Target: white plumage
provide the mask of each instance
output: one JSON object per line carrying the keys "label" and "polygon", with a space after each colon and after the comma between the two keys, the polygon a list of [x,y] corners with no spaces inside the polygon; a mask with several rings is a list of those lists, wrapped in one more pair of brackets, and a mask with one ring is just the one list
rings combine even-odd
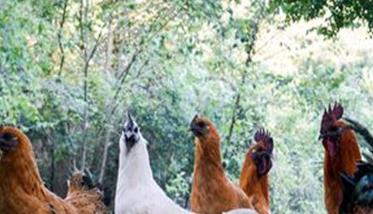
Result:
{"label": "white plumage", "polygon": [[[183,209],[170,199],[154,180],[150,165],[148,152],[146,146],[146,141],[142,136],[135,122],[129,115],[129,120],[125,125],[120,141],[120,147],[119,168],[116,193],[115,202],[115,214],[162,214],[169,214],[190,213]],[[125,139],[131,139],[136,141],[130,149]]]}
{"label": "white plumage", "polygon": [[251,209],[247,209],[241,208],[243,209],[235,209],[227,212],[223,212],[223,214],[257,214],[257,212],[255,210]]}

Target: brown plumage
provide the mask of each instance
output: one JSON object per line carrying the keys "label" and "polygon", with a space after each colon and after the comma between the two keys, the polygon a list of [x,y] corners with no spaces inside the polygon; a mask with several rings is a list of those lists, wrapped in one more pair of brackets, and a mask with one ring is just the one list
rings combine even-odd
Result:
{"label": "brown plumage", "polygon": [[254,207],[257,212],[261,214],[265,214],[270,213],[269,202],[269,184],[268,173],[272,166],[272,160],[271,160],[273,148],[273,140],[269,133],[262,129],[257,131],[254,138],[256,142],[252,145],[251,145],[246,154],[243,166],[240,177],[240,187],[243,189],[247,196],[252,198]]}
{"label": "brown plumage", "polygon": [[72,214],[77,214],[82,212],[70,202],[64,200],[48,190],[44,185],[39,173],[30,141],[19,129],[9,126],[1,126],[0,129],[0,185],[0,213],[25,214],[35,213],[42,214],[58,213],[63,214],[67,213]]}
{"label": "brown plumage", "polygon": [[191,198],[191,205],[192,211],[198,213],[210,214],[223,213],[221,212],[237,208],[253,208],[251,201],[239,187],[235,185],[226,177],[222,164],[220,150],[220,137],[213,123],[206,118],[199,116],[195,116],[191,123],[190,127],[195,136],[195,159],[193,180]]}
{"label": "brown plumage", "polygon": [[335,103],[334,107],[329,106],[329,110],[325,110],[322,120],[320,134],[325,151],[324,160],[324,188],[325,194],[324,198],[327,211],[330,214],[334,214],[339,213],[339,208],[343,199],[342,182],[340,175],[341,173],[345,173],[347,175],[352,175],[357,170],[356,163],[361,160],[360,150],[354,132],[345,121],[341,119],[343,114],[343,108],[339,103]]}
{"label": "brown plumage", "polygon": [[76,209],[71,205],[65,202],[60,198],[48,190],[44,186],[37,167],[31,145],[27,137],[20,131],[13,127],[6,126],[0,128],[0,148],[2,153],[0,161],[0,196],[0,213],[52,213],[78,213]]}
{"label": "brown plumage", "polygon": [[102,201],[102,193],[99,189],[94,187],[92,183],[91,178],[85,172],[78,171],[73,174],[69,180],[68,185],[68,192],[66,197],[64,200],[68,203],[72,204],[78,210],[80,214],[91,214],[95,213],[96,214],[107,213],[105,206]]}

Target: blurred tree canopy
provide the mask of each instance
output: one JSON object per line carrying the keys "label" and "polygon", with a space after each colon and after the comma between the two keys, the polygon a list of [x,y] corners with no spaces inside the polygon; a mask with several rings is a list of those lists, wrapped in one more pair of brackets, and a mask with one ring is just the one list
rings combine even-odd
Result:
{"label": "blurred tree canopy", "polygon": [[317,28],[318,32],[328,37],[336,36],[340,29],[348,27],[357,27],[363,25],[368,26],[369,32],[372,33],[373,27],[373,2],[368,0],[321,0],[305,1],[283,0],[272,0],[271,5],[272,9],[281,9],[285,14],[288,22],[295,22],[303,19],[307,21],[317,18],[323,18],[323,23]]}
{"label": "blurred tree canopy", "polygon": [[[186,130],[195,113],[202,113],[216,123],[221,135],[224,166],[232,179],[237,181],[245,153],[257,128],[262,126],[270,130],[275,142],[274,166],[270,172],[271,194],[271,209],[273,213],[324,213],[322,174],[323,148],[317,140],[321,115],[325,106],[338,99],[346,109],[345,114],[373,128],[373,85],[372,58],[373,44],[364,27],[341,33],[335,41],[325,41],[313,32],[307,33],[308,24],[300,22],[285,28],[282,18],[271,12],[265,1],[221,1],[179,0],[167,1],[55,0],[51,1],[33,0],[6,0],[0,2],[0,93],[0,123],[18,124],[31,138],[42,176],[48,186],[60,195],[66,192],[66,180],[73,165],[89,168],[106,189],[114,196],[118,164],[118,143],[125,112],[130,111],[135,117],[148,144],[151,165],[156,180],[172,199],[183,206],[188,208],[194,160],[193,136]],[[303,8],[301,3],[293,11]]]}

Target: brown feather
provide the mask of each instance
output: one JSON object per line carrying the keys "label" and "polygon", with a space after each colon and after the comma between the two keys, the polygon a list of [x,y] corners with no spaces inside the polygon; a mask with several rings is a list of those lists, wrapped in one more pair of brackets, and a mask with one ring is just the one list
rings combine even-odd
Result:
{"label": "brown feather", "polygon": [[41,213],[78,213],[78,211],[71,205],[65,202],[59,197],[45,188],[39,173],[30,141],[23,133],[16,128],[7,126],[0,128],[0,138],[5,135],[11,135],[17,139],[18,143],[14,148],[8,151],[4,151],[0,161],[0,193],[1,197],[0,202],[0,213],[12,213],[16,214]]}
{"label": "brown feather", "polygon": [[[0,148],[3,154],[0,160],[0,213],[25,214],[35,213],[42,214],[58,213],[60,214],[97,213],[92,207],[97,206],[99,195],[94,190],[78,191],[70,191],[66,199],[64,200],[48,190],[44,185],[37,166],[31,144],[28,138],[17,128],[8,126],[0,127],[0,138],[2,142]],[[11,142],[7,142],[10,139],[15,139],[17,143]],[[83,207],[85,209],[79,209]]]}
{"label": "brown feather", "polygon": [[197,134],[195,141],[195,159],[193,180],[191,198],[191,207],[193,212],[209,214],[221,213],[232,209],[241,208],[252,208],[253,206],[250,200],[241,189],[230,181],[225,174],[222,166],[220,150],[220,137],[215,127],[207,118],[201,117],[195,117],[191,125],[192,131],[195,124],[201,123],[207,126],[201,131]]}
{"label": "brown feather", "polygon": [[267,151],[266,143],[263,141],[259,141],[252,145],[251,145],[246,154],[240,177],[240,186],[248,197],[252,197],[254,206],[256,211],[261,214],[265,214],[270,213],[269,202],[269,183],[268,172],[264,175],[258,175],[257,171],[257,167],[253,159],[253,153],[254,153],[260,150]]}
{"label": "brown feather", "polygon": [[67,196],[64,200],[68,203],[72,204],[76,208],[78,209],[80,214],[90,214],[94,213],[97,214],[101,214],[108,213],[102,201],[102,192],[97,188],[90,188],[84,184],[84,178],[83,180],[84,173],[79,171],[74,173],[69,180],[69,184]]}

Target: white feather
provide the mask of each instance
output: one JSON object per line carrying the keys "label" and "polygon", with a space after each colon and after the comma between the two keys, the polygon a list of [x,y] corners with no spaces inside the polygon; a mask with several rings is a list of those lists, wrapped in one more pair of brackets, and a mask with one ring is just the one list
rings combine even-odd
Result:
{"label": "white feather", "polygon": [[125,144],[123,134],[120,140],[120,147],[119,168],[116,193],[115,202],[115,213],[120,214],[155,214],[159,213],[170,214],[189,213],[188,211],[183,209],[171,200],[158,185],[154,180],[150,166],[149,157],[146,145],[146,141],[139,132],[139,140],[128,153]]}
{"label": "white feather", "polygon": [[235,209],[227,212],[223,212],[223,214],[257,214],[257,212],[255,210],[251,209]]}

